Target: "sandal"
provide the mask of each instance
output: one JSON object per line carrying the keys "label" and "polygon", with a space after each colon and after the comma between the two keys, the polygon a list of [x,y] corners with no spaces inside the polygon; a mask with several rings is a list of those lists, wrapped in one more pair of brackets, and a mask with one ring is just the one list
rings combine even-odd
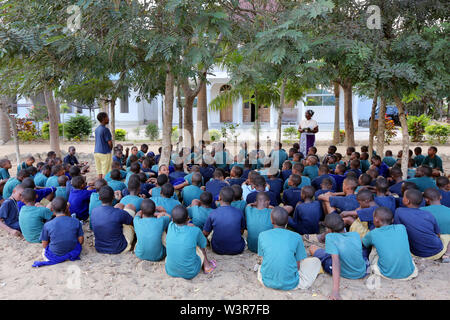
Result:
{"label": "sandal", "polygon": [[215,260],[211,259],[210,261],[209,259],[211,266],[212,264],[212,268],[208,269],[204,269],[204,273],[207,274],[209,274],[213,272],[217,266],[217,264]]}
{"label": "sandal", "polygon": [[450,263],[450,257],[446,255],[445,254],[442,258],[442,261],[440,262],[445,263]]}

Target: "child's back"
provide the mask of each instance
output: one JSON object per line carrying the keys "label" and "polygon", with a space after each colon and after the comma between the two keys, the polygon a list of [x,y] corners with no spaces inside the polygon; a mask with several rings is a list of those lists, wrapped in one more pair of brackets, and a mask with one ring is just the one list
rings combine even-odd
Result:
{"label": "child's back", "polygon": [[230,203],[231,206],[240,210],[243,214],[245,213],[245,209],[247,205],[247,202],[244,200],[236,200]]}
{"label": "child's back", "polygon": [[91,195],[96,190],[86,190],[82,189],[72,188],[68,200],[70,204],[70,214],[76,214],[76,217],[80,220],[86,220],[89,216],[89,202]]}
{"label": "child's back", "polygon": [[64,198],[67,202],[68,198],[66,188],[65,186],[59,186],[58,188],[57,186],[55,193],[55,197],[60,197]]}
{"label": "child's back", "polygon": [[298,204],[295,208],[294,214],[293,218],[289,218],[288,225],[296,230],[300,235],[307,234],[318,234],[320,230],[319,226],[319,222],[323,214],[322,209],[321,203],[318,201],[313,201],[311,202]]}
{"label": "child's back", "polygon": [[45,241],[49,241],[49,248],[52,253],[59,256],[62,256],[75,249],[78,243],[78,238],[83,236],[82,226],[79,220],[73,218],[69,216],[59,216],[48,222],[44,224],[40,240]]}
{"label": "child's back", "polygon": [[182,193],[183,203],[186,207],[191,205],[192,200],[196,199],[200,199],[200,195],[204,192],[199,186],[195,185],[190,185],[183,188]]}
{"label": "child's back", "polygon": [[253,252],[258,253],[258,237],[261,232],[268,230],[273,228],[270,217],[272,210],[268,208],[260,209],[251,206],[247,206],[245,210],[245,215],[246,223],[248,234],[247,241],[248,249]]}
{"label": "child's back", "polygon": [[152,199],[157,207],[160,206],[164,208],[168,214],[171,214],[173,208],[176,206],[181,204],[179,201],[172,198],[166,198],[161,196],[157,197],[153,197],[152,195]]}
{"label": "child's back", "polygon": [[170,217],[166,216],[163,216],[159,218],[153,217],[141,217],[137,214],[134,218],[134,227],[137,239],[135,250],[135,254],[139,259],[153,261],[160,261],[165,256],[166,252],[161,240],[163,232],[166,230],[170,222]]}
{"label": "child's back", "polygon": [[315,165],[311,165],[309,166],[305,166],[303,174],[308,177],[309,177],[311,181],[318,177],[318,167]]}
{"label": "child's back", "polygon": [[188,208],[188,214],[190,219],[192,219],[192,223],[196,226],[203,230],[203,227],[207,219],[207,218],[213,209],[209,207],[204,207],[200,205],[198,206],[193,206]]}
{"label": "child's back", "polygon": [[125,183],[121,181],[117,180],[112,180],[112,179],[108,181],[108,185],[115,191],[121,191],[125,189],[127,187]]}
{"label": "child's back", "polygon": [[53,214],[50,209],[43,207],[38,207],[25,205],[21,208],[19,216],[19,223],[21,231],[24,237],[28,242],[35,243],[40,243],[40,237],[45,221],[51,219]]}
{"label": "child's back", "polygon": [[396,201],[394,197],[389,195],[390,196],[375,196],[374,200],[377,205],[380,206],[389,208],[392,211],[390,212],[395,212],[397,205],[396,206]]}

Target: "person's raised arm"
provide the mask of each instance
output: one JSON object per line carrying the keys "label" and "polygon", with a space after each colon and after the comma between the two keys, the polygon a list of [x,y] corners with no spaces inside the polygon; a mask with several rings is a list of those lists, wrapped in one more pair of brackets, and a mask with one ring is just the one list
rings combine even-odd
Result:
{"label": "person's raised arm", "polygon": [[80,236],[79,238],[78,236],[78,242],[81,244],[79,245],[83,245],[84,241],[84,236]]}
{"label": "person's raised arm", "polygon": [[335,254],[332,254],[332,276],[333,284],[331,296],[329,298],[332,300],[340,300],[342,299],[339,292],[340,282],[340,264],[339,255]]}

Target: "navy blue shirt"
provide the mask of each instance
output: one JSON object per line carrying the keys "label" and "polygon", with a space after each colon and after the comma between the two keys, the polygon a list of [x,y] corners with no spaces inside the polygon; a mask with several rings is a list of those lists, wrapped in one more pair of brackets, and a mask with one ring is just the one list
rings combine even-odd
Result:
{"label": "navy blue shirt", "polygon": [[242,178],[247,179],[248,179],[248,175],[251,170],[252,169],[246,169],[243,171]]}
{"label": "navy blue shirt", "polygon": [[288,169],[290,170],[283,170],[281,173],[281,179],[284,181],[288,179],[292,173],[292,170]]}
{"label": "navy blue shirt", "polygon": [[400,182],[393,184],[389,189],[390,192],[393,193],[394,193],[401,197],[402,196],[402,192],[401,191],[402,185],[404,182],[405,181],[400,181]]}
{"label": "navy blue shirt", "polygon": [[245,242],[241,235],[241,230],[245,229],[245,219],[241,210],[230,206],[222,206],[212,211],[211,211],[205,223],[203,230],[210,232],[214,230],[211,243],[213,251],[218,254],[228,254],[233,255],[242,253],[245,247]]}
{"label": "navy blue shirt", "polygon": [[0,208],[0,218],[3,219],[5,224],[9,227],[20,231],[19,221],[18,216],[19,218],[19,210],[17,202],[15,200],[10,198],[11,199],[6,199],[3,203]]}
{"label": "navy blue shirt", "polygon": [[73,166],[73,165],[78,164],[79,164],[78,160],[77,160],[76,156],[73,156],[69,154],[68,155],[67,154],[65,158],[64,156],[63,163],[65,164],[69,164]]}
{"label": "navy blue shirt", "polygon": [[71,182],[71,180],[68,180],[66,183],[66,197],[68,200],[71,191],[73,188]]}
{"label": "navy blue shirt", "polygon": [[296,187],[295,187],[287,189],[283,193],[283,203],[286,205],[292,206],[294,209],[298,202],[301,202],[301,189]]}
{"label": "navy blue shirt", "polygon": [[64,255],[73,250],[74,250],[78,242],[78,237],[83,236],[82,226],[79,220],[73,218],[69,216],[59,216],[45,223],[40,237],[40,241],[49,241],[49,248],[52,253],[56,255],[60,256]]}
{"label": "navy blue shirt", "polygon": [[360,220],[360,221],[369,223],[368,224],[368,226],[369,230],[373,230],[375,227],[373,223],[373,215],[374,211],[379,207],[377,206],[373,206],[371,207],[358,210],[357,211],[358,216]]}
{"label": "navy blue shirt", "polygon": [[356,195],[352,194],[351,195],[343,196],[333,196],[329,198],[330,206],[341,210],[342,211],[351,211],[356,209],[360,206],[359,203],[356,198]]}
{"label": "navy blue shirt", "polygon": [[440,191],[442,197],[441,202],[441,204],[445,206],[450,207],[450,192],[446,191],[440,189],[439,191]]}
{"label": "navy blue shirt", "polygon": [[336,183],[336,192],[342,192],[343,189],[342,188],[343,182],[345,178],[345,176],[343,175],[330,174],[330,176],[334,178]]}
{"label": "navy blue shirt", "polygon": [[321,189],[322,190],[317,190],[314,195],[315,199],[316,199],[322,194],[324,194],[328,192],[331,192],[331,190],[327,190]]}
{"label": "navy blue shirt", "polygon": [[81,220],[86,220],[89,216],[89,207],[90,197],[92,193],[96,192],[96,190],[85,190],[77,189],[73,188],[69,196],[68,201],[70,204],[70,213],[73,214],[75,213],[77,218]]}
{"label": "navy blue shirt", "polygon": [[232,178],[227,180],[230,186],[236,185],[235,184],[240,186],[247,180],[245,179],[241,177],[242,178]]}
{"label": "navy blue shirt", "polygon": [[356,174],[356,178],[360,178],[359,177],[362,173],[363,172],[359,169],[350,169],[346,171],[345,174],[345,178],[349,172],[354,172]]}
{"label": "navy blue shirt", "polygon": [[403,224],[406,228],[411,252],[415,255],[421,257],[430,257],[442,251],[443,247],[442,241],[440,239],[436,234],[440,234],[440,229],[434,216],[430,212],[416,208],[398,208],[395,213],[394,220],[394,224]]}
{"label": "navy blue shirt", "polygon": [[382,161],[379,167],[377,167],[379,176],[383,176],[383,177],[387,178],[387,177],[389,173],[389,166],[383,162]]}
{"label": "navy blue shirt", "polygon": [[330,178],[332,182],[332,192],[336,192],[337,187],[336,184],[334,177],[328,174],[324,174],[314,179],[311,183],[311,184],[316,190],[320,190],[321,188],[321,184],[324,178]]}
{"label": "navy blue shirt", "polygon": [[214,169],[213,167],[209,166],[207,167],[200,167],[200,172],[202,175],[205,183],[206,183],[213,177]]}
{"label": "navy blue shirt", "polygon": [[51,187],[49,188],[35,189],[36,195],[37,197],[36,202],[39,202],[44,198],[53,192],[57,191],[55,187]]}
{"label": "navy blue shirt", "polygon": [[394,197],[392,196],[375,196],[374,200],[377,205],[389,208],[393,214],[394,214],[397,207],[396,201]]}
{"label": "navy blue shirt", "polygon": [[92,211],[91,218],[92,229],[95,236],[95,248],[99,253],[116,254],[121,253],[126,248],[128,244],[123,234],[123,224],[131,225],[133,221],[133,217],[126,211],[110,206],[102,206],[94,208]]}
{"label": "navy blue shirt", "polygon": [[320,230],[319,229],[319,222],[322,216],[322,207],[320,201],[314,201],[310,203],[302,203],[298,205],[295,209],[293,218],[289,218],[288,225],[297,231],[300,235],[307,234],[318,234]]}
{"label": "navy blue shirt", "polygon": [[169,174],[170,183],[173,185],[176,181],[180,179],[185,177],[187,174],[185,172],[181,171],[176,171],[174,172]]}
{"label": "navy blue shirt", "polygon": [[281,193],[283,190],[284,181],[282,179],[278,178],[274,179],[267,179],[266,181],[270,188],[270,191],[274,192],[276,194],[276,198],[278,203],[281,203]]}
{"label": "navy blue shirt", "polygon": [[206,190],[204,191],[210,192],[212,195],[214,200],[217,200],[221,189],[224,187],[229,186],[226,182],[221,180],[211,179],[211,180],[207,182],[205,188]]}
{"label": "navy blue shirt", "polygon": [[108,143],[108,141],[112,141],[112,136],[110,131],[107,127],[103,125],[100,125],[96,128],[95,133],[95,146],[94,153],[99,153],[106,154],[111,153],[111,149]]}
{"label": "navy blue shirt", "polygon": [[[264,191],[269,195],[270,201],[270,205],[276,207],[274,206],[278,206],[279,202],[278,204],[277,198],[275,193],[269,190],[270,191]],[[250,204],[256,202],[256,198],[258,193],[258,191],[255,191],[248,194],[246,200],[247,204]]]}

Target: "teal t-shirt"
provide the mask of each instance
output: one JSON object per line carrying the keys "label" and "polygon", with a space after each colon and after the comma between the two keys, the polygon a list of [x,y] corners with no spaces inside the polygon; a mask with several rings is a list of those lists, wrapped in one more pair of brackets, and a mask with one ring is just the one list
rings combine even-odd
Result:
{"label": "teal t-shirt", "polygon": [[162,243],[162,234],[167,228],[170,222],[170,217],[166,216],[158,218],[149,218],[151,217],[142,218],[138,216],[134,216],[134,228],[137,239],[135,250],[136,255],[139,259],[153,261],[159,261],[163,259],[166,253],[165,248]]}
{"label": "teal t-shirt", "polygon": [[193,221],[191,222],[202,230],[205,223],[210,213],[213,209],[212,208],[208,208],[201,206],[193,206],[189,208],[188,209],[189,218]]}
{"label": "teal t-shirt", "polygon": [[46,182],[45,187],[49,188],[50,187],[55,187],[55,188],[59,187],[59,184],[57,180],[58,180],[58,176],[52,176],[48,178]]}
{"label": "teal t-shirt", "polygon": [[200,199],[200,195],[204,192],[200,187],[192,185],[190,185],[183,188],[182,193],[183,203],[186,207],[191,205],[192,200],[196,199]]}
{"label": "teal t-shirt", "polygon": [[390,167],[394,166],[397,161],[396,159],[390,156],[386,157],[384,157],[382,161],[383,162]]}
{"label": "teal t-shirt", "polygon": [[[120,170],[121,178],[121,180],[125,179],[127,174],[127,171],[123,170]],[[111,175],[111,171],[109,172],[105,175],[105,180],[108,182],[112,180]]]}
{"label": "teal t-shirt", "polygon": [[251,206],[247,206],[245,210],[246,225],[248,234],[247,241],[248,249],[253,252],[258,253],[258,237],[261,232],[272,229],[273,227],[270,217],[272,209],[266,208],[261,210]]}
{"label": "teal t-shirt", "polygon": [[247,202],[244,200],[238,200],[231,202],[231,206],[236,208],[240,210],[243,214],[245,213],[245,209],[247,205]]}
{"label": "teal t-shirt", "polygon": [[[194,172],[187,174],[184,178],[184,180],[188,182],[191,186],[192,184],[192,177],[194,173]],[[204,182],[203,176],[202,178],[202,185],[205,185]]]}
{"label": "teal t-shirt", "polygon": [[165,265],[165,269],[167,274],[173,277],[180,277],[186,279],[192,279],[201,271],[201,259],[196,253],[196,247],[205,248],[207,244],[207,240],[199,228],[186,225],[180,226],[170,221],[166,239],[166,247],[167,255]]}
{"label": "teal t-shirt", "polygon": [[415,164],[418,168],[421,164],[422,165],[423,162],[425,158],[425,156],[421,154],[414,157],[414,159]]}
{"label": "teal t-shirt", "polygon": [[438,189],[435,180],[429,177],[424,176],[422,177],[409,179],[406,181],[415,183],[419,190],[422,192],[429,188]]}
{"label": "teal t-shirt", "polygon": [[45,175],[40,172],[38,172],[34,178],[34,182],[37,187],[45,187],[48,179]]}
{"label": "teal t-shirt", "polygon": [[405,226],[401,224],[393,224],[374,229],[368,233],[366,235],[362,240],[365,247],[375,246],[379,257],[378,264],[381,273],[386,277],[393,279],[401,279],[406,278],[412,274],[414,270],[414,266],[409,246],[408,237]]}
{"label": "teal t-shirt", "polygon": [[10,178],[5,184],[3,190],[3,197],[4,199],[8,199],[12,194],[13,191],[15,187],[21,183],[18,179],[14,178]]}
{"label": "teal t-shirt", "polygon": [[45,207],[41,207],[27,206],[26,205],[21,208],[19,215],[19,223],[21,231],[24,237],[28,242],[35,243],[40,243],[40,236],[45,222],[52,218],[52,214],[51,210]]}
{"label": "teal t-shirt", "polygon": [[258,256],[263,257],[261,269],[262,280],[265,286],[275,289],[284,290],[290,290],[296,288],[299,282],[299,275],[297,267],[297,262],[306,258],[307,256],[301,236],[297,233],[281,228],[276,228],[259,233],[258,240]]}
{"label": "teal t-shirt", "polygon": [[[301,176],[302,181],[299,186],[296,186],[301,189],[302,188],[305,186],[310,186],[311,184],[311,179],[309,177],[305,176]],[[289,188],[288,184],[288,180],[290,179],[286,179],[284,183],[283,189],[285,190]]]}
{"label": "teal t-shirt", "polygon": [[420,209],[428,211],[434,216],[436,220],[440,230],[441,234],[450,234],[450,208],[443,205],[429,205],[431,206],[421,207]]}
{"label": "teal t-shirt", "polygon": [[330,233],[326,235],[325,248],[326,253],[339,255],[339,258],[341,266],[341,276],[348,279],[358,279],[363,278],[366,274],[366,265],[362,253],[362,246],[360,236],[357,232],[348,232],[344,233]]}
{"label": "teal t-shirt", "polygon": [[363,173],[364,173],[370,168],[370,164],[368,160],[360,160],[360,168],[362,172]]}
{"label": "teal t-shirt", "polygon": [[303,174],[304,175],[310,178],[310,180],[314,180],[318,175],[318,167],[314,165],[315,166],[305,166]]}
{"label": "teal t-shirt", "polygon": [[[161,195],[161,187],[155,187],[151,189],[151,194],[152,200],[155,200],[152,198],[157,197],[160,197]],[[174,200],[178,200],[178,198],[175,192],[174,195],[172,197]]]}
{"label": "teal t-shirt", "polygon": [[132,204],[135,206],[136,210],[136,212],[140,211],[142,202],[144,199],[138,196],[134,195],[127,195],[120,200],[120,203],[125,204],[123,205]]}
{"label": "teal t-shirt", "polygon": [[154,202],[156,207],[157,206],[161,206],[165,209],[167,213],[171,215],[172,211],[174,207],[181,204],[178,200],[174,200],[173,198],[165,198],[161,196],[157,197],[153,197],[151,198]]}
{"label": "teal t-shirt", "polygon": [[10,178],[10,174],[9,174],[8,170],[4,169],[5,168],[0,168],[0,180],[8,179]]}
{"label": "teal t-shirt", "polygon": [[61,197],[65,199],[67,202],[68,198],[66,190],[66,187],[65,187],[60,186],[56,188],[55,197]]}
{"label": "teal t-shirt", "polygon": [[126,185],[122,181],[114,180],[110,180],[109,182],[108,180],[108,185],[115,191],[121,191],[125,189],[126,189]]}

